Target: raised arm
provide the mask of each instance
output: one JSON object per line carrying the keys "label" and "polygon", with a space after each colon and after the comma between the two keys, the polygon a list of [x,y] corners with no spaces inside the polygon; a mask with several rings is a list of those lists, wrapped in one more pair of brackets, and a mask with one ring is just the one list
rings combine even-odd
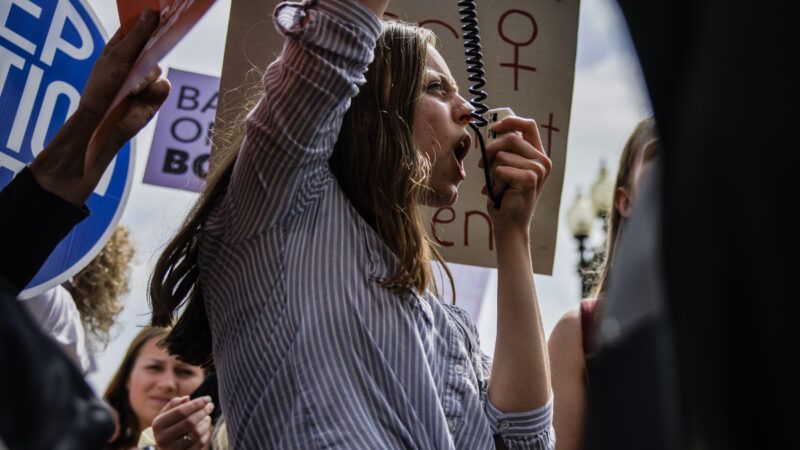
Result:
{"label": "raised arm", "polygon": [[495,228],[498,270],[498,302],[497,337],[488,390],[487,412],[496,429],[509,447],[516,448],[551,448],[554,444],[551,428],[552,412],[549,361],[538,302],[534,286],[529,232],[531,218],[539,199],[544,182],[551,169],[551,162],[544,152],[536,123],[532,120],[509,116],[492,128],[499,134],[507,133],[487,146],[495,179],[505,185],[500,210],[488,204]]}
{"label": "raised arm", "polygon": [[545,180],[551,170],[551,163],[544,152],[536,123],[532,120],[509,116],[493,128],[494,132],[506,134],[489,145],[488,150],[492,159],[495,178],[503,181],[506,186],[499,211],[489,206],[494,222],[497,247],[498,277],[498,330],[489,393],[491,401],[501,410],[510,412],[527,410],[545,405],[551,396],[550,377],[547,350],[533,279],[529,229],[532,215],[538,201]]}
{"label": "raised arm", "polygon": [[156,113],[168,96],[170,86],[167,80],[159,78],[161,69],[154,70],[139,87],[130,94],[128,107],[113,127],[109,141],[100,151],[98,158],[91,171],[84,173],[83,161],[90,140],[112,99],[120,88],[142,49],[157,26],[159,17],[152,10],[145,10],[131,31],[123,35],[120,29],[105,46],[101,55],[95,63],[89,79],[84,89],[77,109],[42,152],[33,161],[30,169],[36,181],[41,187],[78,207],[82,206],[96,186],[106,169],[123,145],[141,130]]}
{"label": "raised arm", "polygon": [[280,220],[287,214],[295,213],[317,195],[326,176],[327,164],[337,138],[343,117],[358,89],[365,81],[364,75],[373,56],[375,43],[380,32],[380,23],[375,13],[382,12],[388,2],[371,0],[363,4],[356,0],[327,0],[300,4],[286,2],[277,7],[274,13],[276,29],[286,38],[281,54],[267,69],[263,79],[264,95],[247,119],[244,139],[228,192],[231,204],[237,211],[236,216],[244,219],[238,226],[244,235]]}

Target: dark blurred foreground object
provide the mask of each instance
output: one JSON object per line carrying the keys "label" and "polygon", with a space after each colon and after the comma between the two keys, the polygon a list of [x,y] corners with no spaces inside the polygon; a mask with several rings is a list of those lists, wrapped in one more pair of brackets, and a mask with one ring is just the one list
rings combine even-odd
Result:
{"label": "dark blurred foreground object", "polygon": [[15,298],[35,274],[52,250],[71,228],[88,214],[87,209],[74,206],[41,188],[26,167],[0,194],[0,368],[0,440],[8,449],[69,449],[82,450],[101,449],[114,431],[114,423],[110,413],[85,382],[81,373],[51,338],[45,335]]}
{"label": "dark blurred foreground object", "polygon": [[101,449],[114,431],[114,423],[110,413],[85,382],[81,373],[55,343],[41,332],[20,303],[15,300],[15,289],[0,277],[0,360],[3,364],[0,376],[0,440],[10,449],[84,450]]}
{"label": "dark blurred foreground object", "polygon": [[10,283],[16,295],[31,281],[57,245],[79,222],[89,215],[88,208],[75,206],[56,195],[42,188],[36,181],[29,167],[26,167],[6,186],[0,192],[0,276]]}
{"label": "dark blurred foreground object", "polygon": [[120,115],[108,144],[101,148],[101,154],[92,170],[83,171],[87,145],[101,117],[96,111],[105,111],[126,77],[120,75],[128,71],[158,25],[159,15],[147,10],[128,34],[117,33],[105,46],[83,91],[79,105],[41,153],[0,192],[0,444],[12,449],[75,449],[88,450],[101,448],[115,430],[111,414],[89,388],[78,369],[74,367],[53,341],[40,331],[15,298],[29,282],[58,243],[89,212],[83,205],[96,187],[107,167],[124,143],[136,134],[155,114],[168,95],[170,83],[159,78],[160,70],[152,71],[130,95],[127,109]]}
{"label": "dark blurred foreground object", "polygon": [[662,238],[662,213],[663,161],[659,158],[654,161],[629,219],[616,247],[616,253],[608,300],[601,311],[602,317],[596,339],[599,349],[587,361],[589,404],[585,443],[586,448],[668,450],[685,448],[685,421],[682,414],[675,344],[666,306]]}
{"label": "dark blurred foreground object", "polygon": [[[589,368],[593,382],[585,442],[588,449],[788,449],[793,413],[783,413],[798,404],[798,383],[788,368],[795,357],[797,336],[788,329],[798,321],[787,305],[798,297],[794,264],[782,260],[781,255],[796,255],[795,230],[790,231],[781,206],[797,204],[780,197],[796,171],[796,106],[789,94],[795,91],[795,72],[788,67],[797,51],[788,51],[789,43],[795,43],[793,17],[784,6],[768,7],[753,1],[696,1],[620,0],[644,73],[663,145],[663,178],[653,197],[662,211],[661,231],[653,234],[662,251],[651,260],[664,283],[650,313],[628,328],[618,315],[643,297],[642,293],[617,296],[613,280],[608,315],[612,322],[600,326],[607,344]],[[633,279],[642,273],[615,272]]]}

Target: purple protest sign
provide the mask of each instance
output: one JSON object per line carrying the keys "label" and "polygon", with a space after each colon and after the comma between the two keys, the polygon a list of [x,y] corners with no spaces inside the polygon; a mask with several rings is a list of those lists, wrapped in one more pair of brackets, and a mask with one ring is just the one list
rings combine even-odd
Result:
{"label": "purple protest sign", "polygon": [[160,110],[143,181],[144,183],[198,192],[203,190],[208,170],[208,161],[210,154],[211,138],[217,105],[219,86],[219,78],[170,68],[167,77],[172,87],[169,97]]}

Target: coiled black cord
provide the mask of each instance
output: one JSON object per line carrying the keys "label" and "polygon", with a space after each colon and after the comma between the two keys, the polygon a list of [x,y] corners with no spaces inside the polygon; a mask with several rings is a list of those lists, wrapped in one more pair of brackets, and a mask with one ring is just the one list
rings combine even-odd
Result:
{"label": "coiled black cord", "polygon": [[486,83],[477,17],[476,6],[476,0],[459,0],[458,4],[465,51],[468,79],[472,84],[468,89],[473,98],[469,100],[475,110],[471,114],[475,120],[469,124],[477,137],[481,151],[486,185],[490,197],[495,208],[500,209],[501,197],[495,196],[490,174],[489,162],[484,140],[480,128],[485,127],[488,123],[483,114],[489,110],[484,103],[487,97],[486,92],[482,90]]}

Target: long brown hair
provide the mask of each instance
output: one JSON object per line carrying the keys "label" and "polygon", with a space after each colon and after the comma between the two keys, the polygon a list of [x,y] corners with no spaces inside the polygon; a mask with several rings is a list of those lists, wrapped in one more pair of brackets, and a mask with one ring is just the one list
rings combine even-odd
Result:
{"label": "long brown hair", "polygon": [[422,215],[421,200],[428,189],[427,185],[430,163],[416,146],[413,139],[414,117],[419,99],[423,92],[423,81],[428,45],[435,45],[435,35],[428,30],[395,21],[384,23],[383,31],[376,44],[374,59],[366,75],[366,82],[359,95],[354,98],[347,112],[330,161],[330,167],[342,189],[356,209],[375,230],[397,257],[398,263],[396,270],[388,279],[382,281],[384,287],[399,290],[411,287],[420,292],[435,287],[431,264],[432,259],[437,259],[452,282],[452,277],[435,246],[428,240]]}
{"label": "long brown hair", "polygon": [[616,206],[620,187],[624,188],[630,191],[632,170],[638,153],[644,150],[645,137],[657,134],[654,118],[649,117],[640,121],[625,143],[620,159],[614,189],[614,202],[608,218],[608,229],[605,258],[601,267],[601,275],[595,290],[595,297],[602,298],[606,296],[609,286],[616,246],[623,227],[624,218]]}
{"label": "long brown hair", "polygon": [[127,449],[137,444],[140,432],[138,419],[130,404],[128,390],[126,386],[135,363],[143,346],[153,338],[162,338],[167,335],[168,329],[152,327],[144,327],[133,339],[120,365],[104,393],[103,399],[109,403],[119,415],[120,431],[115,440],[109,444],[109,449]]}
{"label": "long brown hair", "polygon": [[[376,44],[375,55],[366,75],[366,81],[345,115],[329,165],[343,191],[357,210],[376,231],[397,257],[397,270],[387,279],[382,281],[384,287],[396,290],[412,288],[420,292],[436,288],[431,265],[433,258],[441,264],[452,285],[452,277],[441,256],[426,235],[420,203],[426,190],[429,163],[413,142],[413,120],[419,98],[423,91],[423,80],[428,44],[435,44],[433,32],[414,26],[393,21],[383,23],[383,30]],[[218,199],[224,194],[229,182],[237,152],[226,152],[217,174],[209,178],[204,192],[175,238],[169,243],[157,263],[150,285],[150,293],[153,310],[153,326],[172,326],[174,312],[187,300],[185,310],[165,341],[169,351],[188,363],[207,367],[213,363],[211,352],[211,335],[198,278],[198,248],[203,224]]]}
{"label": "long brown hair", "polygon": [[[167,245],[156,263],[149,287],[149,297],[152,309],[151,325],[162,327],[172,326],[172,330],[163,341],[169,353],[188,363],[208,369],[213,366],[211,334],[199,280],[198,258],[200,238],[203,226],[216,203],[226,193],[244,135],[245,122],[250,109],[256,105],[264,88],[258,83],[260,71],[254,68],[246,74],[250,81],[241,88],[244,102],[227,125],[226,131],[220,138],[218,147],[210,160],[209,174],[203,191],[177,233]],[[175,317],[177,310],[186,306],[176,322]]]}

